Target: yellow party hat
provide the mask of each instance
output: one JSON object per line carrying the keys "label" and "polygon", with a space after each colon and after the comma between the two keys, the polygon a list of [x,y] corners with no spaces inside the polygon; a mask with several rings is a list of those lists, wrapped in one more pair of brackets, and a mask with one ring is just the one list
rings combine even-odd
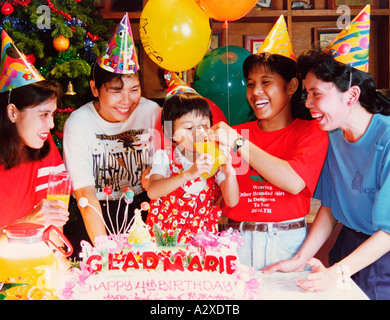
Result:
{"label": "yellow party hat", "polygon": [[292,44],[283,15],[281,15],[267,36],[263,43],[259,48],[257,52],[258,53],[268,52],[269,53],[281,55],[296,61],[296,57],[293,48]]}
{"label": "yellow party hat", "polygon": [[347,27],[340,32],[324,51],[330,51],[335,60],[348,65],[364,72],[368,72],[369,66],[369,47],[370,25],[370,5],[367,5],[351,22]]}

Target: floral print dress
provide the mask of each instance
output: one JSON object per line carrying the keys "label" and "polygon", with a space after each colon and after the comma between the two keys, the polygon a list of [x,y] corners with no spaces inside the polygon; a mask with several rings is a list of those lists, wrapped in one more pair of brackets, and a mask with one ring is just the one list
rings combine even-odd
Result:
{"label": "floral print dress", "polygon": [[[170,193],[157,199],[151,200],[150,205],[150,210],[146,222],[153,237],[153,225],[155,224],[164,232],[178,231],[178,242],[189,242],[199,230],[217,233],[218,220],[222,211],[216,204],[221,194],[220,188],[215,180],[215,175],[206,180],[206,185],[204,189],[197,194],[190,193],[182,186]],[[169,147],[165,149],[170,160],[169,164],[172,175],[176,175],[184,171],[177,148]],[[184,185],[188,187],[202,180],[199,178],[189,181]]]}

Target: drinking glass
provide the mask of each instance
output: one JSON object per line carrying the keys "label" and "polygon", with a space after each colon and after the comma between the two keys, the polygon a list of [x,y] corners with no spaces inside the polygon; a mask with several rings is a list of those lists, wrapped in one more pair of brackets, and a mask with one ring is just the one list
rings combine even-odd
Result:
{"label": "drinking glass", "polygon": [[71,191],[71,175],[66,172],[51,172],[49,175],[48,187],[47,192],[47,200],[60,200],[64,202],[69,206],[69,202]]}
{"label": "drinking glass", "polygon": [[218,142],[215,139],[215,132],[211,129],[207,129],[201,128],[196,130],[194,142],[194,147],[199,154],[207,154],[211,156],[213,164],[210,174],[204,173],[201,174],[201,177],[205,179],[209,178],[214,175],[220,166],[225,163],[227,159],[224,153],[220,150]]}

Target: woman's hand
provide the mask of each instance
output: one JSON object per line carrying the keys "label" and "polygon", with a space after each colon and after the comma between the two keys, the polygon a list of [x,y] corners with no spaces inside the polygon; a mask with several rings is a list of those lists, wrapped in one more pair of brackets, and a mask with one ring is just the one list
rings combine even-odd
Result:
{"label": "woman's hand", "polygon": [[43,199],[33,210],[30,214],[18,220],[18,222],[28,222],[41,224],[48,225],[53,225],[59,227],[65,225],[69,218],[68,205],[62,201],[58,200],[49,200]]}
{"label": "woman's hand", "polygon": [[327,269],[318,259],[312,258],[306,263],[311,267],[313,271],[308,275],[307,280],[300,280],[296,283],[303,289],[310,292],[314,292],[323,291],[333,286],[337,285],[337,281],[342,276],[338,274],[337,270],[338,266],[333,266]]}
{"label": "woman's hand", "polygon": [[216,124],[211,128],[215,131],[215,136],[217,141],[222,144],[230,147],[231,149],[234,145],[235,141],[241,137],[237,132],[237,131],[230,127],[230,126],[223,122],[220,122]]}
{"label": "woman's hand", "polygon": [[306,261],[301,260],[297,255],[287,260],[283,260],[263,268],[262,271],[269,274],[272,273],[279,271],[282,272],[299,272],[304,271],[304,270],[306,266]]}

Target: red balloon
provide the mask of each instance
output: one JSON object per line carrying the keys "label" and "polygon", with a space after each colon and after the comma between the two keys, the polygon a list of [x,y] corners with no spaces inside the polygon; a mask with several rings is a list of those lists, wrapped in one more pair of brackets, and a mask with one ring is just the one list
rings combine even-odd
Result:
{"label": "red balloon", "polygon": [[208,102],[209,103],[213,118],[213,124],[215,124],[222,121],[223,122],[227,123],[227,119],[225,115],[221,109],[212,101],[207,98],[204,97]]}
{"label": "red balloon", "polygon": [[195,0],[199,7],[205,11],[208,16],[214,19],[221,21],[234,21],[244,16],[254,7],[258,0],[204,0]]}

